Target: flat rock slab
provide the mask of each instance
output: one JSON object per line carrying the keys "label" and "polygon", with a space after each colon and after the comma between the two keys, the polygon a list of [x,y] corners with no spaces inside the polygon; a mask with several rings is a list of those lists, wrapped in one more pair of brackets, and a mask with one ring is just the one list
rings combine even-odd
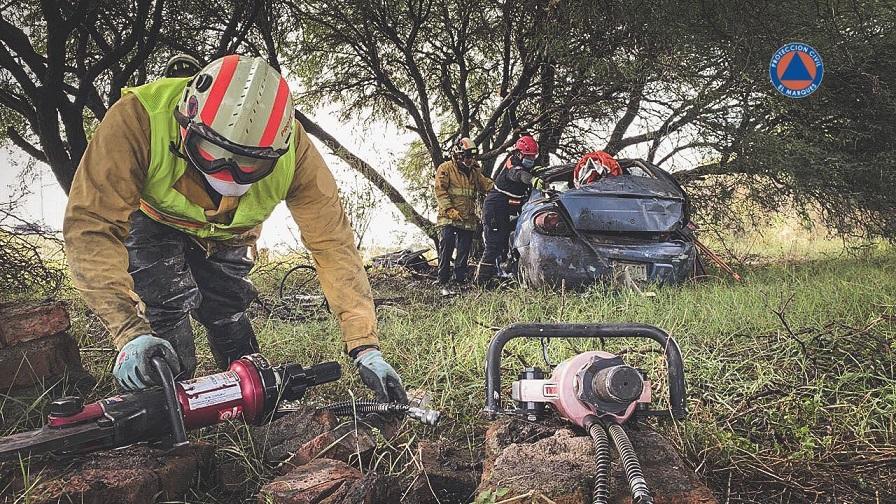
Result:
{"label": "flat rock slab", "polygon": [[[527,495],[529,499],[521,498],[518,502],[544,502],[543,496],[559,504],[583,504],[591,502],[591,493],[596,465],[591,438],[563,428],[551,432],[552,427],[524,422],[517,419],[503,419],[493,424],[486,434],[486,454],[485,469],[476,494],[501,490],[502,499]],[[642,426],[639,430],[626,427],[642,466],[645,477],[657,504],[704,504],[717,503],[712,494],[683,462],[669,442],[654,430]],[[631,499],[625,474],[614,448],[610,482],[611,500],[614,504],[629,504]]]}
{"label": "flat rock slab", "polygon": [[369,504],[399,502],[401,495],[391,478],[380,476],[375,473],[363,474],[358,470],[341,461],[319,458],[301,466],[293,468],[289,473],[278,477],[263,487],[258,498],[259,504]]}
{"label": "flat rock slab", "polygon": [[42,303],[19,304],[13,303],[0,304],[0,368],[4,371],[0,377],[0,393],[14,390],[18,393],[25,389],[35,387],[46,390],[63,382],[78,384],[85,380],[83,385],[88,387],[95,383],[83,369],[76,340],[66,333],[70,326],[70,317],[63,302],[46,302]]}
{"label": "flat rock slab", "polygon": [[56,334],[18,343],[12,346],[0,348],[0,368],[3,372],[0,376],[0,393],[5,393],[11,389],[17,391],[38,385],[46,389],[54,386],[63,381],[79,381],[90,377],[83,369],[78,346],[73,337],[63,332]]}
{"label": "flat rock slab", "polygon": [[48,504],[60,502],[76,502],[81,504],[142,503],[152,503],[161,500],[183,500],[198,483],[205,480],[210,472],[210,463],[214,450],[211,445],[193,441],[190,445],[168,452],[143,446],[134,446],[121,449],[93,453],[68,460],[46,462],[33,460],[29,466],[28,483],[24,482],[21,471],[17,464],[5,464],[0,471],[0,476],[7,493],[0,497],[14,500],[23,496],[24,489],[28,488],[26,501],[32,504]]}
{"label": "flat rock slab", "polygon": [[252,440],[257,450],[264,454],[264,461],[271,463],[278,463],[287,460],[301,447],[318,436],[334,429],[341,423],[331,412],[312,408],[302,408],[275,421],[260,427],[252,427]]}
{"label": "flat rock slab", "polygon": [[366,460],[377,446],[374,435],[370,427],[360,421],[342,423],[332,430],[320,434],[299,447],[295,452],[284,464],[281,473],[287,472],[293,467],[306,464],[317,458],[327,458],[349,463]]}
{"label": "flat rock slab", "polygon": [[70,328],[70,317],[63,302],[46,302],[34,304],[16,304],[12,303],[0,304],[0,348],[10,346],[18,343],[42,338],[66,331]]}

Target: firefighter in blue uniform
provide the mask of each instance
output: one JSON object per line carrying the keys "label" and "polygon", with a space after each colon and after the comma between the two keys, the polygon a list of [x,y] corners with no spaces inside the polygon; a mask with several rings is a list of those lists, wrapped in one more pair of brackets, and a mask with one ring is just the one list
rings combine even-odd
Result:
{"label": "firefighter in blue uniform", "polygon": [[500,271],[500,261],[506,258],[509,246],[509,238],[512,230],[511,218],[519,214],[523,203],[528,197],[532,187],[543,190],[544,182],[532,172],[539,154],[539,145],[532,136],[524,135],[516,142],[513,149],[496,176],[494,188],[488,192],[483,205],[483,221],[485,249],[477,269],[476,284],[487,285]]}

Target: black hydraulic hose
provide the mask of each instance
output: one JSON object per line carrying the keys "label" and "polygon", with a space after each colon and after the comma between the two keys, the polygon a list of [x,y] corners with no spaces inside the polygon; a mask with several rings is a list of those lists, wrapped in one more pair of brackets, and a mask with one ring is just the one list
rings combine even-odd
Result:
{"label": "black hydraulic hose", "polygon": [[339,416],[352,416],[356,414],[363,415],[377,413],[405,413],[410,406],[398,403],[382,403],[374,401],[344,401],[329,405],[324,408]]}
{"label": "black hydraulic hose", "polygon": [[618,452],[628,479],[634,504],[652,504],[654,502],[642,472],[641,466],[630,440],[622,427],[617,424],[611,424],[608,428],[609,434]]}
{"label": "black hydraulic hose", "polygon": [[592,504],[609,504],[609,479],[611,464],[610,443],[605,428],[599,420],[593,417],[586,418],[586,425],[590,423],[588,430],[594,444],[597,468],[594,481],[592,497]]}
{"label": "black hydraulic hose", "polygon": [[440,415],[439,411],[420,408],[396,402],[384,403],[368,400],[363,400],[359,401],[345,401],[329,405],[323,408],[330,411],[337,416],[346,416],[365,415],[377,413],[395,413],[403,415],[416,420],[426,425],[430,425],[434,426],[438,423]]}

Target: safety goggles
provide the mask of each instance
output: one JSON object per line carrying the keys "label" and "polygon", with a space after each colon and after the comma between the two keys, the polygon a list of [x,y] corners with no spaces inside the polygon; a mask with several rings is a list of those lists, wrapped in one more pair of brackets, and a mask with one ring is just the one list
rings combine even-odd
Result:
{"label": "safety goggles", "polygon": [[176,110],[174,114],[177,121],[186,131],[183,141],[184,150],[188,159],[203,173],[223,179],[231,178],[236,184],[250,184],[258,181],[272,173],[278,160],[287,150],[244,146],[229,141],[205,125],[191,121]]}
{"label": "safety goggles", "polygon": [[458,157],[465,159],[472,159],[476,157],[479,153],[478,148],[467,149],[462,151],[458,153]]}

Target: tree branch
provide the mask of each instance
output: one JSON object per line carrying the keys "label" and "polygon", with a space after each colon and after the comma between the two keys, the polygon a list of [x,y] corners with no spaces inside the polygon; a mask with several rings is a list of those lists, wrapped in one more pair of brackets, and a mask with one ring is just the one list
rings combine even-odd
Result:
{"label": "tree branch", "polygon": [[369,164],[343,146],[338,140],[301,112],[296,109],[295,116],[307,133],[317,138],[329,148],[332,153],[344,161],[352,168],[361,174],[382,192],[391,201],[407,220],[416,226],[435,242],[439,239],[434,224],[416,211],[413,207],[396,188]]}
{"label": "tree branch", "polygon": [[11,126],[6,129],[6,134],[14,144],[36,160],[47,163],[47,157],[41,150],[29,142]]}

